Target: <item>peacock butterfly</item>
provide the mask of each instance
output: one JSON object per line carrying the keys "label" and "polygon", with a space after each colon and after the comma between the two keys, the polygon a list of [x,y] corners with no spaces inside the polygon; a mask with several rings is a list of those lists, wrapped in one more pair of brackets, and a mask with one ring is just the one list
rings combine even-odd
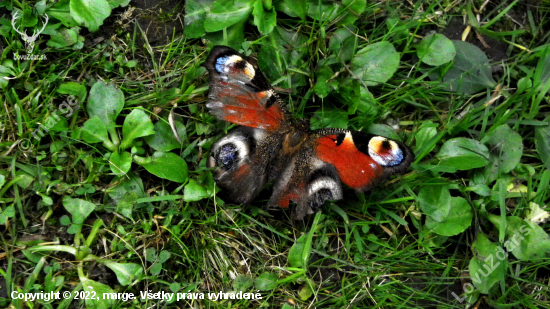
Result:
{"label": "peacock butterfly", "polygon": [[297,204],[293,217],[298,220],[318,209],[326,200],[338,200],[343,198],[341,182],[359,192],[369,190],[393,174],[403,173],[414,159],[412,151],[403,143],[381,136],[355,131],[332,128],[310,131],[308,120],[294,121],[284,107],[268,81],[260,71],[254,59],[245,57],[230,47],[214,46],[205,62],[210,78],[207,107],[213,116],[240,125],[212,145],[207,164],[212,170],[218,186],[226,191],[232,201],[245,204],[252,201],[267,182],[273,181],[273,192],[268,204],[287,208],[291,200]]}

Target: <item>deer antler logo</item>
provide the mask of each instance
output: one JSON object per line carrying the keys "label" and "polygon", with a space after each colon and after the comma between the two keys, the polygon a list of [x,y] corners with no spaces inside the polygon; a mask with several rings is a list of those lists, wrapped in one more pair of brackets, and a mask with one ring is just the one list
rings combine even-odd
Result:
{"label": "deer antler logo", "polygon": [[35,42],[37,39],[39,35],[45,28],[48,22],[49,18],[47,14],[43,14],[45,15],[45,20],[44,20],[42,29],[33,31],[33,35],[29,37],[26,33],[26,30],[23,32],[20,31],[18,27],[16,27],[15,22],[21,16],[19,11],[16,11],[12,18],[12,19],[11,23],[16,32],[17,32],[21,35],[23,40],[25,41],[26,45],[27,54],[31,54],[34,48]]}

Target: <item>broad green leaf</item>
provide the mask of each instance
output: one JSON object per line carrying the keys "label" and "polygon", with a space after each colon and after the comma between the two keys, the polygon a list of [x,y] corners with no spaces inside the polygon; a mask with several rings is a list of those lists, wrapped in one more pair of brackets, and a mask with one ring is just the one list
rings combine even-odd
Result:
{"label": "broad green leaf", "polygon": [[196,201],[209,197],[210,195],[204,187],[194,179],[189,179],[189,183],[185,185],[183,200],[187,202]]}
{"label": "broad green leaf", "polygon": [[159,255],[158,257],[158,261],[159,263],[163,263],[167,261],[171,256],[170,252],[166,250],[162,250]]}
{"label": "broad green leaf", "polygon": [[[452,66],[448,69],[442,77],[442,80],[445,84],[448,90],[466,94],[472,94],[487,88],[492,88],[497,85],[492,76],[488,58],[478,47],[469,43],[457,40],[452,41],[456,51]],[[438,79],[437,75],[429,74],[432,80]]]}
{"label": "broad green leaf", "polygon": [[467,170],[486,166],[489,162],[490,153],[487,147],[478,141],[471,139],[459,137],[457,138],[450,139],[444,143],[436,157],[440,160],[440,165],[449,166],[458,170]]}
{"label": "broad green leaf", "polygon": [[[182,146],[178,141],[174,135],[172,130],[170,126],[165,120],[160,120],[155,123],[154,128],[154,135],[150,135],[144,138],[145,142],[152,148],[158,151],[166,152],[175,149],[181,148]],[[185,126],[177,122],[176,125],[180,138],[185,139]]]}
{"label": "broad green leaf", "polygon": [[468,201],[460,197],[451,197],[450,204],[450,212],[444,217],[442,221],[436,221],[431,218],[433,217],[427,216],[425,226],[433,232],[443,236],[454,236],[466,230],[471,224],[473,216],[472,209],[468,203]]}
{"label": "broad green leaf", "polygon": [[186,14],[184,18],[185,26],[184,30],[185,34],[188,38],[197,38],[201,37],[205,34],[204,23],[207,12],[211,9],[214,0],[188,0],[185,2],[186,8]]}
{"label": "broad green leaf", "polygon": [[78,42],[78,34],[79,32],[77,27],[69,29],[65,28],[59,31],[52,35],[50,35],[50,39],[48,40],[47,45],[48,46],[58,49],[70,46]]}
{"label": "broad green leaf", "polygon": [[1,174],[0,175],[0,188],[2,188],[5,183],[5,176]]}
{"label": "broad green leaf", "polygon": [[355,51],[357,47],[358,41],[357,37],[355,34],[358,30],[356,26],[351,25],[347,25],[333,32],[329,42],[329,50],[333,51],[339,61],[346,62],[352,59],[355,55]]}
{"label": "broad green leaf", "polygon": [[111,12],[111,8],[109,4],[106,0],[71,0],[70,3],[71,15],[79,24],[83,24],[92,32],[96,32],[103,23],[104,19],[110,16]]}
{"label": "broad green leaf", "polygon": [[[520,218],[516,216],[506,216],[505,234],[507,239],[503,246],[508,252],[512,252],[515,257],[521,260],[532,262],[550,257],[550,237],[545,230],[536,224]],[[501,228],[501,217],[499,216],[490,214],[488,218],[497,228]]]}
{"label": "broad green leaf", "polygon": [[112,172],[116,175],[121,175],[125,174],[130,170],[132,161],[132,158],[130,153],[126,151],[122,151],[120,154],[117,150],[117,152],[113,152],[109,158],[110,168]]}
{"label": "broad green leaf", "polygon": [[448,215],[451,209],[451,197],[448,185],[425,185],[420,191],[418,197],[419,204],[420,208],[425,215],[431,217],[431,219],[437,222],[443,222]]}
{"label": "broad green leaf", "polygon": [[107,129],[105,125],[99,118],[96,114],[94,117],[86,121],[81,129],[83,134],[81,136],[83,140],[89,143],[96,143],[98,142],[111,143],[110,138],[109,140]]}
{"label": "broad green leaf", "polygon": [[213,4],[211,9],[208,13],[204,22],[204,27],[207,32],[213,32],[221,30],[242,21],[246,20],[252,11],[253,9],[254,0],[216,0]]}
{"label": "broad green leaf", "polygon": [[486,135],[482,140],[483,143],[487,144],[491,152],[490,158],[491,162],[485,169],[485,175],[488,182],[490,182],[498,178],[499,175],[508,173],[514,169],[519,164],[523,151],[523,145],[521,136],[505,124],[498,127],[493,131]]}
{"label": "broad green leaf", "polygon": [[469,267],[469,271],[472,282],[476,289],[485,294],[488,294],[490,289],[500,280],[500,277],[505,275],[507,262],[507,253],[499,246],[488,239],[483,233],[479,233],[476,239],[472,245],[472,250],[474,253],[474,257],[470,260]]}
{"label": "broad green leaf", "polygon": [[133,263],[119,263],[108,260],[98,260],[102,263],[109,268],[114,271],[120,284],[124,286],[131,284],[136,278],[138,276],[143,273],[143,269],[140,265]]}
{"label": "broad green leaf", "polygon": [[65,196],[63,199],[63,205],[66,210],[71,214],[73,223],[81,226],[84,221],[94,210],[96,206],[92,203],[81,199],[74,199],[69,196]]}
{"label": "broad green leaf", "polygon": [[391,43],[386,41],[371,44],[364,48],[359,50],[351,62],[351,70],[354,77],[362,79],[367,86],[373,86],[388,81],[396,71],[398,67],[400,58],[399,54]]}
{"label": "broad green leaf", "polygon": [[124,105],[124,95],[121,90],[111,83],[108,84],[102,81],[94,84],[91,89],[88,98],[88,102],[86,107],[90,118],[98,116],[108,129],[116,125],[116,118],[120,113]]}
{"label": "broad green leaf", "polygon": [[348,25],[354,23],[361,15],[364,11],[366,7],[367,1],[365,0],[342,0],[342,4],[339,8],[339,13],[342,15],[340,16],[337,25]]}
{"label": "broad green leaf", "polygon": [[121,7],[126,7],[130,2],[130,0],[107,0],[107,1],[112,9],[116,8],[120,6]]}
{"label": "broad green leaf", "polygon": [[120,148],[123,150],[132,146],[132,142],[136,139],[140,137],[151,135],[155,133],[154,126],[149,117],[143,110],[139,109],[134,109],[125,119],[123,125],[122,132],[123,130],[123,139],[121,143]]}
{"label": "broad green leaf", "polygon": [[261,291],[269,291],[275,289],[277,286],[277,275],[274,273],[268,272],[264,272],[257,278],[254,281],[255,288]]}
{"label": "broad green leaf", "polygon": [[298,17],[304,21],[307,15],[307,1],[284,0],[281,1],[276,1],[275,6],[276,10],[284,13],[292,17]]}
{"label": "broad green leaf", "polygon": [[254,23],[258,28],[258,29],[262,35],[266,35],[271,33],[276,25],[276,12],[274,8],[269,9],[271,10],[266,10],[263,5],[263,0],[256,0],[254,6],[253,12],[252,13],[254,17]]}
{"label": "broad green leaf", "polygon": [[329,66],[324,66],[319,69],[316,73],[316,81],[315,85],[313,89],[314,91],[319,97],[324,98],[333,90],[338,88],[338,82],[336,79],[328,80],[334,76],[334,72],[330,68]]}
{"label": "broad green leaf", "polygon": [[78,24],[71,15],[70,10],[70,0],[60,0],[47,10],[47,13],[50,18],[55,18],[59,20],[65,27],[69,28],[73,27],[78,26]]}
{"label": "broad green leaf", "polygon": [[[68,82],[60,85],[57,91],[58,93],[62,94],[71,95],[76,97],[77,103],[80,102],[84,102],[85,99],[87,94],[86,87],[80,83],[74,82]],[[69,97],[64,101],[66,101],[70,104],[77,104],[75,103],[70,101],[74,100]]]}
{"label": "broad green leaf", "polygon": [[423,39],[417,46],[417,56],[425,63],[432,66],[437,66],[442,65],[454,59],[456,52],[455,48],[451,40],[441,34],[430,34]]}
{"label": "broad green leaf", "polygon": [[[244,33],[244,28],[246,23],[246,19],[241,21],[227,28],[223,31],[212,32],[205,34],[204,38],[211,42],[214,45],[226,45],[238,50],[241,48],[241,43],[245,40]],[[224,31],[228,35],[226,36],[224,35]]]}
{"label": "broad green leaf", "polygon": [[401,139],[394,129],[390,126],[386,124],[381,124],[373,123],[361,131],[376,135],[378,135],[386,137],[397,140],[401,140]]}
{"label": "broad green leaf", "polygon": [[246,291],[251,287],[253,283],[253,279],[249,276],[248,275],[240,274],[234,280],[233,285],[233,289],[236,291],[241,291],[245,292]]}
{"label": "broad green leaf", "polygon": [[418,130],[414,136],[416,143],[416,149],[418,149],[418,153],[422,153],[431,151],[435,147],[435,143],[431,143],[431,139],[437,134],[437,130],[438,124],[436,124],[431,121],[424,121],[420,126]]}
{"label": "broad green leaf", "polygon": [[335,107],[331,104],[327,103],[323,109],[317,110],[311,120],[311,127],[313,130],[318,129],[329,127],[334,128],[348,128],[348,116],[347,112],[341,109]]}
{"label": "broad green leaf", "polygon": [[301,301],[305,301],[311,297],[314,293],[311,288],[309,284],[306,283],[299,289],[298,294],[300,297]]}
{"label": "broad green leaf", "polygon": [[308,238],[308,234],[302,234],[304,235],[300,236],[290,249],[288,256],[288,263],[289,263],[291,267],[302,268],[304,267],[303,262],[303,252]]}
{"label": "broad green leaf", "polygon": [[107,192],[112,199],[118,203],[121,200],[128,194],[136,194],[138,198],[148,197],[147,193],[145,192],[143,182],[137,173],[129,172],[128,174],[119,178],[115,178],[111,183],[111,189],[107,191]]}
{"label": "broad green leaf", "polygon": [[114,298],[107,297],[106,293],[115,293],[109,286],[89,279],[85,277],[80,277],[84,292],[89,292],[90,295],[96,295],[95,299],[94,297],[89,297],[85,299],[85,303],[87,308],[100,309],[109,309],[114,307],[115,302]]}
{"label": "broad green leaf", "polygon": [[138,194],[133,192],[130,192],[125,194],[122,198],[118,200],[116,204],[117,206],[116,211],[125,217],[129,219],[133,220],[133,215],[132,217],[133,209],[139,197]]}
{"label": "broad green leaf", "polygon": [[160,152],[156,151],[153,156],[153,160],[151,163],[143,164],[143,167],[148,171],[158,177],[181,183],[185,182],[187,179],[187,172],[188,174],[187,163],[182,158],[175,154],[170,152]]}
{"label": "broad green leaf", "polygon": [[[535,127],[535,143],[536,149],[542,161],[547,169],[550,170],[550,124],[549,126],[539,127]],[[547,118],[547,121],[550,121],[550,118]]]}

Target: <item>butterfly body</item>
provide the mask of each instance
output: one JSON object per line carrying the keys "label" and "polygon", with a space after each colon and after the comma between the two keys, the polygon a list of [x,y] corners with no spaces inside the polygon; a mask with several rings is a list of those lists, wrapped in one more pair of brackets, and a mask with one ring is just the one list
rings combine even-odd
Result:
{"label": "butterfly body", "polygon": [[342,182],[359,192],[367,191],[394,173],[403,173],[415,157],[408,147],[395,140],[358,131],[335,129],[309,130],[309,120],[293,121],[267,80],[259,70],[254,59],[248,59],[229,47],[217,46],[212,49],[205,64],[210,76],[210,86],[207,107],[215,117],[241,125],[212,145],[207,166],[213,168],[213,173],[219,187],[225,190],[233,202],[246,204],[252,201],[267,182],[273,181],[273,192],[268,204],[287,207],[292,200],[297,205],[294,217],[301,220],[307,213],[312,213],[327,200],[338,200],[343,198]]}

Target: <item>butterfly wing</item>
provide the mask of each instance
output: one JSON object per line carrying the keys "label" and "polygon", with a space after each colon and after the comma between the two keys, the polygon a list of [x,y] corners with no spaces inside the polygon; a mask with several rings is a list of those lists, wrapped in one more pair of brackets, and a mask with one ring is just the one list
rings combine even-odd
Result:
{"label": "butterfly wing", "polygon": [[272,131],[278,130],[288,124],[288,118],[278,98],[266,78],[259,70],[255,62],[249,60],[231,48],[224,46],[215,46],[211,51],[205,63],[210,77],[210,87],[207,106],[211,114],[220,119],[241,125]]}
{"label": "butterfly wing", "polygon": [[221,188],[225,190],[229,197],[233,202],[246,204],[255,198],[268,179],[268,165],[272,158],[280,143],[277,135],[269,134],[264,130],[241,126],[232,131],[214,143],[211,148],[206,167],[213,168],[213,174],[217,184]]}
{"label": "butterfly wing", "polygon": [[294,218],[301,219],[307,214],[312,212],[327,200],[337,200],[343,198],[341,182],[361,193],[369,190],[393,174],[404,172],[414,159],[414,155],[410,149],[402,143],[388,138],[356,131],[333,129],[328,129],[313,132],[295,156],[290,160],[288,165],[275,180],[274,190],[269,204],[288,208],[289,201],[294,201],[297,205]]}

